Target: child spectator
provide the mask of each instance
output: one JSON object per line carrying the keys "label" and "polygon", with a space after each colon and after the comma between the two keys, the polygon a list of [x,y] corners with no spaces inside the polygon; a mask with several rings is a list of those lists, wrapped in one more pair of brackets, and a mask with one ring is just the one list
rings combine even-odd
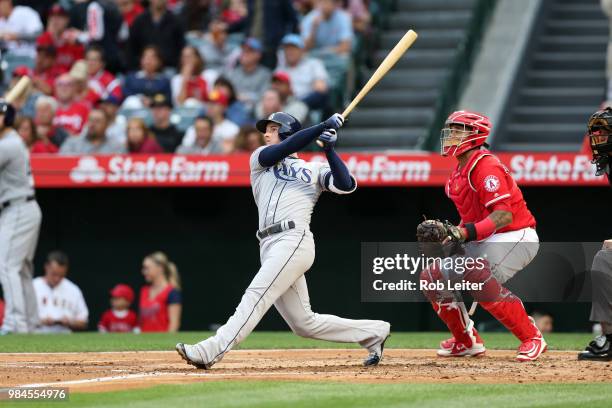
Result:
{"label": "child spectator", "polygon": [[125,97],[132,97],[124,102],[124,106],[135,107],[137,108],[151,105],[150,96],[161,93],[170,101],[171,93],[170,82],[166,76],[161,73],[163,66],[159,49],[154,46],[146,46],[142,52],[140,62],[141,70],[137,72],[129,74],[125,79],[123,89]]}
{"label": "child spectator", "polygon": [[240,132],[236,138],[235,143],[234,149],[233,153],[251,153],[259,147],[264,145],[265,143],[262,133],[255,128],[251,126],[246,126],[241,128]]}
{"label": "child spectator", "polygon": [[346,11],[342,10],[338,0],[317,0],[317,7],[305,16],[301,24],[301,31],[304,41],[306,50],[315,50],[325,52],[332,54],[347,55],[351,50],[353,35],[351,16]]}
{"label": "child spectator", "polygon": [[146,283],[140,290],[139,321],[142,332],[176,332],[180,327],[182,308],[182,301],[180,289],[180,280],[176,266],[168,258],[163,252],[154,252],[143,259],[142,272]]}
{"label": "child spectator", "polygon": [[110,332],[119,332],[123,333],[132,332],[140,332],[137,323],[137,317],[135,313],[130,307],[134,299],[134,292],[131,287],[125,284],[117,284],[110,292],[110,297],[111,309],[105,311],[98,325],[98,330],[103,333]]}
{"label": "child spectator", "polygon": [[129,153],[134,154],[155,154],[164,153],[163,149],[156,140],[154,135],[147,127],[143,119],[137,117],[133,117],[128,121],[127,128],[127,145]]}
{"label": "child spectator", "polygon": [[47,23],[46,31],[39,36],[36,42],[37,46],[54,46],[57,52],[55,64],[58,70],[62,73],[69,71],[74,62],[84,57],[84,46],[69,38],[70,37],[67,30],[69,23],[69,15],[67,10],[57,2],[49,9]]}
{"label": "child spectator", "polygon": [[171,81],[172,98],[175,104],[179,106],[184,104],[193,105],[203,104],[207,99],[208,90],[207,83],[203,75],[204,67],[204,61],[196,48],[188,45],[183,48],[181,55],[179,73],[174,76]]}

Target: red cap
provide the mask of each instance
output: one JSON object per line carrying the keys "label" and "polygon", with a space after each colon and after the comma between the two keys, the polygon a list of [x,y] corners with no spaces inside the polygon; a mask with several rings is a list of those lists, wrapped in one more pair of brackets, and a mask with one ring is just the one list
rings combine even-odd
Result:
{"label": "red cap", "polygon": [[19,65],[13,69],[12,74],[13,77],[18,77],[27,76],[31,77],[32,75],[32,71],[28,66],[24,65]]}
{"label": "red cap", "polygon": [[132,303],[134,299],[134,293],[131,287],[125,284],[118,284],[110,291],[110,295],[113,297],[118,297],[125,298],[128,302]]}
{"label": "red cap", "polygon": [[218,89],[213,89],[208,95],[209,102],[222,104],[223,106],[227,107],[229,104],[229,97],[222,91]]}
{"label": "red cap", "polygon": [[54,3],[49,10],[48,14],[49,16],[54,15],[61,15],[68,16],[68,11],[58,3]]}
{"label": "red cap", "polygon": [[287,83],[288,85],[290,82],[290,78],[289,74],[283,71],[278,71],[273,74],[272,78],[273,82],[275,80]]}

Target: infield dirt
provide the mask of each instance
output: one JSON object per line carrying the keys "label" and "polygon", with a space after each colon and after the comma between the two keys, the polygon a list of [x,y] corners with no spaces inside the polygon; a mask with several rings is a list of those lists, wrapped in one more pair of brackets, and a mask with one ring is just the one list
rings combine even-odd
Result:
{"label": "infield dirt", "polygon": [[198,370],[184,363],[175,351],[157,352],[28,353],[0,353],[0,385],[5,386],[22,386],[27,385],[67,387],[74,392],[97,392],[149,387],[154,385],[219,380],[278,380],[363,382],[468,383],[553,383],[612,382],[612,363],[576,361],[576,352],[557,351],[547,352],[538,362],[521,363],[514,361],[515,351],[488,351],[483,357],[452,359],[435,357],[435,350],[386,349],[383,362],[377,367],[365,368],[360,365],[366,353],[362,350],[303,349],[298,350],[238,350],[228,353],[224,359],[210,370]]}

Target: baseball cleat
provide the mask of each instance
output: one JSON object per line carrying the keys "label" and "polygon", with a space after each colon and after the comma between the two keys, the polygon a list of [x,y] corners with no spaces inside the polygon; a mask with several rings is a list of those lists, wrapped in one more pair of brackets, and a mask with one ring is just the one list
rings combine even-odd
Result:
{"label": "baseball cleat", "polygon": [[[439,351],[436,353],[440,356],[447,356],[452,351],[454,346],[457,342],[454,336],[448,339],[440,342]],[[475,339],[475,343],[480,346],[475,348],[479,349],[480,347],[482,350],[480,354],[484,353],[485,349],[484,347],[484,343],[482,339],[479,335],[477,330],[474,328],[472,328],[472,333]]]}
{"label": "baseball cleat", "polygon": [[516,359],[520,362],[534,361],[543,353],[547,350],[547,344],[543,337],[541,336],[525,341],[519,346],[518,353]]}
{"label": "baseball cleat", "polygon": [[485,353],[486,349],[482,343],[478,343],[474,342],[472,347],[468,347],[463,343],[459,342],[455,342],[450,350],[441,348],[437,351],[437,355],[441,357],[474,357],[479,356]]}
{"label": "baseball cleat", "polygon": [[175,347],[178,353],[181,357],[184,360],[189,364],[199,369],[203,369],[205,370],[210,369],[211,365],[206,364],[202,363],[196,362],[194,358],[190,357],[187,350],[187,347],[191,347],[182,343],[178,343]]}
{"label": "baseball cleat", "polygon": [[374,366],[378,365],[382,359],[386,340],[390,337],[390,335],[386,335],[388,336],[381,342],[379,346],[379,350],[376,350],[369,353],[368,357],[364,360],[363,364],[365,367]]}
{"label": "baseball cleat", "polygon": [[607,336],[603,335],[597,337],[592,341],[589,344],[584,350],[578,354],[578,360],[603,361],[612,361],[612,352],[611,348],[612,346]]}

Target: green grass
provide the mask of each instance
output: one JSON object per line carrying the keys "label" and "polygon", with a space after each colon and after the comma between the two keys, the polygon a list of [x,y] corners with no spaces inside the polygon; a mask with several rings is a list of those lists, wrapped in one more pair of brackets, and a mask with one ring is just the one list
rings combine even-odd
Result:
{"label": "green grass", "polygon": [[[153,407],[300,407],[308,408],[317,407],[416,407],[420,408],[435,407],[567,407],[599,407],[612,406],[612,384],[545,384],[527,385],[421,384],[358,384],[311,382],[271,382],[265,381],[224,382],[220,381],[182,385],[169,385],[140,390],[95,394],[72,394],[68,404],[57,403],[57,406],[146,408]],[[21,402],[2,406],[29,407],[43,406]]]}
{"label": "green grass", "polygon": [[[182,332],[175,334],[160,333],[152,334],[116,334],[78,333],[67,335],[13,335],[5,336],[0,339],[0,352],[66,352],[172,350],[177,342],[195,343],[211,335],[211,332]],[[321,341],[301,338],[290,332],[254,332],[238,347],[244,349],[283,349],[306,348],[357,348],[357,345]],[[403,332],[393,333],[387,344],[388,348],[436,348],[440,340],[447,337],[447,333],[437,332]],[[545,336],[551,350],[582,350],[591,339],[591,334],[575,333],[553,333]],[[515,349],[519,342],[509,333],[482,333],[486,346],[490,349]]]}

